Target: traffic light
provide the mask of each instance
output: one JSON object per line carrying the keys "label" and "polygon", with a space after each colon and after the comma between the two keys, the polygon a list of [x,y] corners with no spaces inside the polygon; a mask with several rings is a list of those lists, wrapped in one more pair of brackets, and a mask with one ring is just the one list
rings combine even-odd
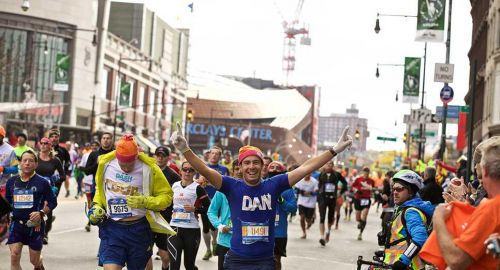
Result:
{"label": "traffic light", "polygon": [[407,141],[407,133],[404,133],[403,140],[404,143],[408,142]]}
{"label": "traffic light", "polygon": [[360,133],[358,129],[356,129],[355,134],[356,135],[354,135],[356,140],[359,140],[360,136]]}
{"label": "traffic light", "polygon": [[192,122],[194,119],[194,112],[192,110],[188,110],[186,115],[186,119],[188,122]]}

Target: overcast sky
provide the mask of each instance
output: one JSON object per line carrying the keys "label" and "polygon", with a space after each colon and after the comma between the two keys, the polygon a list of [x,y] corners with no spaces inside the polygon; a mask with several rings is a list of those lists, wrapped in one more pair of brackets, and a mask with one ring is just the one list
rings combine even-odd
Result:
{"label": "overcast sky", "polygon": [[[344,113],[349,104],[356,104],[360,111],[360,117],[367,118],[370,135],[367,148],[381,150],[403,149],[403,143],[376,142],[376,136],[393,136],[401,138],[405,130],[403,115],[410,112],[410,104],[401,103],[403,80],[403,67],[380,66],[380,78],[375,77],[376,63],[403,64],[405,56],[424,57],[424,43],[414,41],[416,28],[416,18],[380,17],[381,33],[375,34],[374,29],[377,12],[384,14],[417,15],[417,0],[372,0],[350,1],[326,0],[305,0],[300,19],[309,29],[312,46],[296,46],[296,69],[290,80],[292,84],[314,84],[321,87],[321,99],[320,116],[326,116],[332,113]],[[284,33],[281,21],[292,19],[298,0],[195,0],[192,14],[187,6],[192,1],[180,0],[146,0],[147,5],[175,27],[186,27],[191,29],[190,52],[190,73],[205,72],[245,76],[254,76],[264,79],[272,79],[279,83],[283,81],[282,62]],[[472,24],[469,1],[453,1],[453,6],[450,63],[455,64],[454,83],[450,84],[456,92],[451,105],[465,105],[463,99],[467,91],[469,76],[469,65],[467,54],[470,48]],[[428,43],[426,73],[426,106],[434,111],[440,105],[439,92],[443,84],[433,82],[434,63],[444,63],[446,48],[444,43]],[[457,125],[449,125],[447,134],[457,134]],[[395,103],[395,94],[399,91],[399,102]],[[421,105],[415,104],[414,109]]]}

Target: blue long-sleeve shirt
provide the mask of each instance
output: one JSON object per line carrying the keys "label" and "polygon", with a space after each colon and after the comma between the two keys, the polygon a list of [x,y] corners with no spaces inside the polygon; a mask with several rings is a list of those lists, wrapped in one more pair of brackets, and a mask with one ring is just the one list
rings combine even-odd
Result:
{"label": "blue long-sleeve shirt", "polygon": [[50,186],[50,184],[47,180],[36,174],[34,174],[28,181],[24,182],[20,179],[20,176],[11,177],[7,182],[6,187],[6,193],[5,197],[8,203],[12,206],[13,210],[12,213],[14,220],[21,220],[25,221],[29,220],[29,216],[33,212],[42,210],[44,206],[44,202],[48,201],[48,206],[52,211],[57,205],[57,200]]}
{"label": "blue long-sleeve shirt", "polygon": [[283,199],[282,203],[277,203],[277,208],[275,224],[275,238],[287,238],[287,226],[288,228],[287,215],[290,213],[295,213],[297,210],[297,202],[294,190],[290,188],[281,193],[281,196]]}
{"label": "blue long-sleeve shirt", "polygon": [[[220,225],[228,226],[232,228],[230,216],[230,210],[228,201],[226,197],[223,193],[217,191],[214,195],[211,201],[207,214],[208,217],[213,226],[218,229]],[[230,242],[231,242],[232,232],[224,233],[219,230],[217,242],[220,245],[229,248],[231,247]]]}

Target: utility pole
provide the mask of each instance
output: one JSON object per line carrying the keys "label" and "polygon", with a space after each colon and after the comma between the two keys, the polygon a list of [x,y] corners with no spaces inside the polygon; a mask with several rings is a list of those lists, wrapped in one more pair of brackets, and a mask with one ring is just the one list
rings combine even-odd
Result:
{"label": "utility pole", "polygon": [[[441,143],[439,152],[438,159],[443,160],[444,160],[444,154],[446,146],[446,127],[447,117],[448,107],[447,103],[443,103],[443,113],[442,128]],[[446,64],[449,64],[450,52],[451,33],[451,29],[452,5],[452,0],[449,0],[448,21],[447,37],[446,44]],[[444,83],[445,86],[448,86],[448,83]]]}
{"label": "utility pole", "polygon": [[113,140],[117,141],[116,140],[116,136],[117,118],[118,107],[119,97],[119,93],[121,86],[121,66],[122,56],[120,53],[118,63],[118,84],[116,88],[115,102],[114,115],[113,134]]}
{"label": "utility pole", "polygon": [[[418,151],[418,159],[423,161],[425,158],[425,144],[424,140],[425,136],[425,123],[421,123],[420,126],[420,131]],[[425,88],[426,68],[426,64],[427,46],[427,42],[425,42],[424,51],[424,60],[423,73],[422,92],[421,109],[424,109],[424,102]]]}
{"label": "utility pole", "polygon": [[473,135],[474,127],[474,121],[475,99],[476,88],[477,66],[477,60],[474,61],[472,76],[473,80],[471,98],[471,104],[469,114],[468,138],[467,155],[467,166],[465,183],[466,183],[470,182],[472,158],[473,151],[472,150]]}

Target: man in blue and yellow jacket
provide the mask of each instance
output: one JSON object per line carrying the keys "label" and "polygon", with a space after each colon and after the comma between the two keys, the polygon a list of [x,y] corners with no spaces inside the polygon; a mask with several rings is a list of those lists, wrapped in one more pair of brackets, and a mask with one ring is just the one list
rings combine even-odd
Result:
{"label": "man in blue and yellow jacket", "polygon": [[169,184],[164,175],[153,159],[140,152],[132,134],[125,134],[116,144],[116,150],[99,157],[99,163],[96,175],[96,193],[93,200],[93,204],[87,215],[92,225],[99,225],[100,230],[99,235],[101,240],[99,254],[99,260],[103,265],[105,269],[121,269],[126,265],[128,269],[144,269],[152,253],[152,236],[151,231],[162,233],[173,233],[169,225],[158,212],[167,208],[172,202],[173,193]]}

